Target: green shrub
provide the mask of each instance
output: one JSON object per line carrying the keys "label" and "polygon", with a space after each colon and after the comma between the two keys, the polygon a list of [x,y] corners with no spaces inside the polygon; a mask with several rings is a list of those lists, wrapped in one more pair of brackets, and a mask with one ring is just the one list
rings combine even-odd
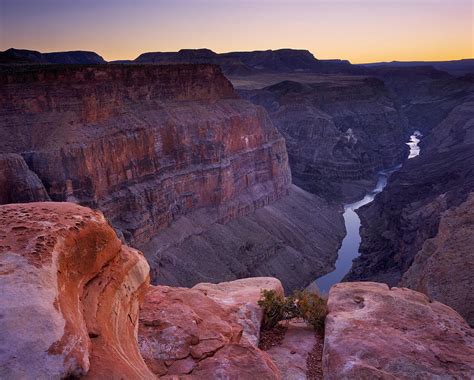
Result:
{"label": "green shrub", "polygon": [[294,296],[297,300],[297,308],[299,313],[299,317],[306,321],[306,323],[314,328],[314,330],[322,333],[324,330],[325,319],[327,314],[327,301],[323,298],[316,294],[303,291],[304,292],[297,292]]}
{"label": "green shrub", "polygon": [[262,298],[258,301],[258,305],[262,308],[263,314],[262,329],[267,330],[273,328],[281,321],[296,318],[302,318],[307,324],[311,326],[317,331],[322,332],[324,328],[324,324],[327,313],[327,309],[326,300],[314,293],[310,293],[305,291],[296,291],[293,295],[286,297],[276,293],[274,290],[262,290]]}
{"label": "green shrub", "polygon": [[263,289],[262,292],[262,298],[258,301],[258,305],[262,308],[263,312],[262,329],[267,330],[272,328],[276,326],[278,322],[285,319],[286,315],[287,303],[288,303],[285,297],[277,293],[273,290],[267,290]]}

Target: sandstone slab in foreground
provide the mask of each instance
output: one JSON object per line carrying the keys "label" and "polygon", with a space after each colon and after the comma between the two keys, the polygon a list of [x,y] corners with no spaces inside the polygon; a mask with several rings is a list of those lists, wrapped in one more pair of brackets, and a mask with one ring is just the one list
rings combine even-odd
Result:
{"label": "sandstone slab in foreground", "polygon": [[276,278],[251,278],[217,284],[203,283],[191,288],[175,288],[164,286],[151,287],[146,294],[140,313],[139,342],[141,353],[150,369],[158,376],[187,376],[200,379],[216,378],[231,379],[238,378],[279,379],[279,371],[267,354],[257,348],[261,323],[262,313],[257,303],[261,296],[261,289],[274,290],[283,294],[282,284]]}
{"label": "sandstone slab in foreground", "polygon": [[149,267],[143,256],[137,251],[122,244],[101,213],[70,203],[41,202],[37,203],[0,205],[0,288],[2,293],[0,299],[0,379],[50,379],[87,377],[112,379],[153,378],[140,355],[136,340],[139,299],[149,283]]}
{"label": "sandstone slab in foreground", "polygon": [[326,322],[323,367],[326,379],[383,379],[442,378],[471,379],[474,375],[474,332],[460,316],[449,307],[438,302],[432,301],[425,295],[405,288],[389,288],[384,284],[365,282],[337,284],[331,288],[328,302],[329,312]]}

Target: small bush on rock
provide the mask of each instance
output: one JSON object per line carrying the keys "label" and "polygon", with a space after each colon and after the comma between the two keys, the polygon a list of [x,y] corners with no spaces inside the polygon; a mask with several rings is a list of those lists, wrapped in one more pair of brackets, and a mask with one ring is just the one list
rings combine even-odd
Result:
{"label": "small bush on rock", "polygon": [[258,301],[258,305],[262,308],[263,314],[262,329],[267,330],[271,329],[277,325],[281,321],[296,318],[302,318],[306,323],[314,328],[317,332],[322,332],[324,328],[324,324],[327,313],[327,309],[326,300],[315,293],[311,293],[304,291],[296,291],[293,295],[286,297],[276,293],[274,290],[262,290],[262,298]]}
{"label": "small bush on rock", "polygon": [[297,300],[297,306],[299,317],[306,321],[307,324],[313,327],[315,331],[321,332],[325,331],[324,330],[325,319],[328,312],[327,309],[327,300],[314,293],[304,292],[297,292],[294,296]]}

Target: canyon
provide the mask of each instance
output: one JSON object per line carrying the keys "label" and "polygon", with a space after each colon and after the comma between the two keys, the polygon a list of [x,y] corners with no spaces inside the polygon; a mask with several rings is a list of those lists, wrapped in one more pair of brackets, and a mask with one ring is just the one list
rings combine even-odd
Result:
{"label": "canyon", "polygon": [[[276,276],[282,280],[287,290],[303,287],[313,278],[330,270],[344,229],[339,209],[329,206],[325,200],[293,186],[284,139],[273,125],[264,109],[240,98],[217,66],[204,65],[109,65],[91,66],[57,65],[6,67],[0,70],[1,149],[5,154],[17,154],[28,174],[40,180],[48,197],[54,201],[70,201],[101,210],[124,241],[144,251],[151,266],[153,280],[164,284],[190,286],[203,281],[224,281],[250,276]],[[37,184],[25,178],[23,182],[31,183],[31,198],[20,201],[48,200],[38,198]],[[6,182],[2,187],[19,193]]]}
{"label": "canyon", "polygon": [[[356,259],[347,280],[362,280],[381,281],[393,286],[398,284],[422,291],[434,299],[444,302],[458,310],[472,326],[472,313],[474,280],[471,275],[474,268],[473,246],[469,238],[472,234],[472,222],[466,214],[474,187],[473,169],[474,165],[474,141],[472,131],[472,121],[474,117],[473,82],[470,77],[448,78],[442,73],[429,82],[432,87],[428,94],[425,90],[427,78],[424,74],[411,79],[410,91],[403,91],[408,87],[405,80],[395,89],[405,94],[407,114],[414,126],[421,122],[420,108],[439,111],[428,112],[424,132],[428,134],[420,141],[421,151],[420,156],[405,163],[401,169],[392,176],[385,190],[370,204],[358,210],[362,223],[361,234],[362,238],[360,258]],[[452,229],[453,224],[457,226],[455,239],[446,234],[446,228]],[[436,276],[436,281],[427,280]]]}
{"label": "canyon", "polygon": [[[307,372],[307,358],[315,341],[314,333],[292,321],[282,344],[265,352],[259,347],[262,312],[258,304],[262,289],[288,294],[333,271],[345,233],[343,206],[360,200],[375,187],[381,172],[392,172],[385,188],[369,203],[356,210],[361,222],[360,253],[342,282],[329,288],[322,365],[325,378],[400,378],[415,373],[428,377],[469,378],[474,372],[474,278],[474,194],[474,77],[463,72],[470,62],[453,63],[451,74],[431,66],[355,65],[339,60],[319,60],[303,49],[216,54],[208,49],[184,50],[174,53],[145,53],[132,62],[108,63],[93,52],[43,53],[12,49],[0,54],[0,89],[0,250],[0,288],[6,293],[0,304],[0,377],[141,378],[208,378],[214,376],[272,379],[288,378],[288,371],[297,371],[303,379]],[[415,130],[421,131],[421,154],[409,160],[406,142]],[[295,341],[307,342],[295,350]]]}
{"label": "canyon", "polygon": [[304,189],[322,196],[330,201],[339,203],[361,199],[375,185],[378,171],[383,169],[390,168],[401,162],[406,155],[405,136],[406,122],[394,98],[381,80],[372,77],[358,76],[313,76],[305,79],[311,83],[296,82],[296,79],[283,81],[260,89],[248,90],[240,90],[242,96],[266,108],[275,125],[285,137],[294,183]]}

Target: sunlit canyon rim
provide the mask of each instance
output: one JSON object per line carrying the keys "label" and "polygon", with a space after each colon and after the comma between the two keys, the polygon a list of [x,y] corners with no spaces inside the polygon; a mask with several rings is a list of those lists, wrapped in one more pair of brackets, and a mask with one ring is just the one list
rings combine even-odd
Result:
{"label": "sunlit canyon rim", "polygon": [[[0,221],[0,288],[4,294],[1,301],[0,377],[115,378],[214,378],[219,372],[230,378],[286,379],[296,372],[307,378],[313,347],[320,345],[319,365],[325,379],[380,377],[470,378],[474,371],[474,277],[474,194],[474,74],[459,73],[459,61],[441,70],[430,66],[356,65],[337,60],[319,60],[306,50],[285,50],[218,54],[202,48],[171,53],[145,53],[132,62],[108,63],[93,52],[42,53],[12,49],[0,55]],[[281,294],[314,287],[329,298],[324,339],[292,320],[281,342],[266,351],[259,347],[263,311],[258,304],[263,288]]]}

